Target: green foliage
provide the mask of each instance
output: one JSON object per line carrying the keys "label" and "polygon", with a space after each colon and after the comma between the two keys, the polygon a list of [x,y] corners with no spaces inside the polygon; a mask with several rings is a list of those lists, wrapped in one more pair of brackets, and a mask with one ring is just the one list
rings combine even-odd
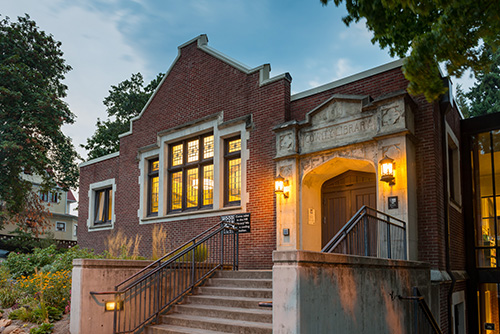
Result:
{"label": "green foliage", "polygon": [[11,273],[12,277],[17,278],[23,276],[27,276],[35,273],[35,268],[41,268],[48,265],[53,263],[56,259],[55,255],[59,253],[55,245],[52,245],[46,248],[36,248],[32,254],[26,254],[11,252],[8,257],[4,264]]}
{"label": "green foliage", "polygon": [[144,86],[144,80],[141,73],[132,74],[131,78],[120,83],[116,86],[112,86],[108,96],[104,99],[103,103],[107,108],[108,119],[104,121],[98,120],[96,124],[97,128],[95,132],[91,137],[87,139],[87,144],[80,146],[89,151],[88,155],[88,159],[92,159],[115,152],[119,151],[119,140],[118,135],[129,130],[131,118],[138,116],[162,79],[165,74],[161,73],[146,86]]}
{"label": "green foliage", "polygon": [[10,287],[7,287],[0,289],[0,303],[1,307],[5,308],[9,308],[13,306],[16,302],[18,297],[18,292],[14,289]]}
{"label": "green foliage", "polygon": [[[466,69],[472,69],[476,76],[492,64],[487,52],[488,46],[495,52],[500,45],[500,1],[496,0],[478,1],[462,0],[443,2],[437,1],[397,0],[332,0],[337,7],[344,1],[349,14],[342,19],[346,25],[366,19],[366,26],[374,35],[371,42],[378,43],[383,48],[388,47],[391,56],[407,57],[404,66],[405,77],[410,81],[408,89],[411,94],[424,94],[428,101],[436,99],[445,92],[437,66],[438,62],[443,62],[449,75],[460,77]],[[320,0],[325,6],[330,0]]]}
{"label": "green foliage", "polygon": [[50,267],[44,269],[43,272],[71,271],[73,266],[72,267],[73,260],[78,258],[85,259],[91,259],[102,258],[102,256],[95,254],[94,250],[89,249],[85,248],[81,248],[77,245],[57,255],[54,260]]}
{"label": "green foliage", "polygon": [[77,155],[69,137],[65,136],[61,130],[61,125],[74,123],[74,117],[66,103],[62,100],[66,95],[67,86],[63,84],[64,76],[71,68],[62,57],[61,44],[50,35],[40,30],[27,14],[25,17],[18,17],[18,22],[11,22],[9,18],[0,19],[0,198],[4,205],[0,210],[0,224],[9,217],[23,210],[27,194],[31,188],[31,183],[20,177],[24,169],[43,177],[43,187],[47,189],[58,184],[65,190],[77,186],[78,176],[78,168],[76,162]]}
{"label": "green foliage", "polygon": [[49,323],[45,323],[39,326],[40,327],[33,328],[30,330],[30,334],[49,334],[53,332],[53,327],[54,325]]}
{"label": "green foliage", "polygon": [[490,50],[488,54],[492,61],[491,66],[483,73],[478,73],[476,77],[476,82],[469,92],[466,95],[470,102],[470,117],[500,112],[500,48],[494,53]]}

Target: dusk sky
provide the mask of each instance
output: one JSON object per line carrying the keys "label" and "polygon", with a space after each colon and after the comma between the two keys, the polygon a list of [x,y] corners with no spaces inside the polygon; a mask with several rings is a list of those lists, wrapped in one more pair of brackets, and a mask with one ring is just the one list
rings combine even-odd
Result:
{"label": "dusk sky", "polygon": [[[1,17],[9,16],[13,22],[26,13],[45,31],[61,41],[65,59],[74,69],[67,74],[65,82],[69,88],[66,100],[77,119],[75,124],[63,128],[64,132],[71,137],[80,155],[86,159],[86,151],[78,146],[94,133],[97,118],[106,119],[106,111],[102,101],[108,94],[110,87],[131,77],[132,73],[142,72],[147,83],[160,72],[166,72],[177,55],[177,47],[201,34],[207,34],[210,46],[251,68],[267,63],[271,64],[271,77],[288,71],[292,77],[292,92],[297,93],[391,61],[387,50],[383,50],[370,42],[371,34],[362,22],[346,27],[340,19],[346,14],[345,7],[336,8],[333,4],[323,7],[319,0],[300,1],[268,0],[189,0],[177,1],[169,0],[16,0],[2,2]],[[462,80],[466,88],[472,84],[472,79]]]}

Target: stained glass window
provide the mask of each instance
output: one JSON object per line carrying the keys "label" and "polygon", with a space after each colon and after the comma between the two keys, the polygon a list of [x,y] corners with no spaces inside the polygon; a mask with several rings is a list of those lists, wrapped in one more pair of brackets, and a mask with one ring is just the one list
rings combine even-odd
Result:
{"label": "stained glass window", "polygon": [[241,138],[236,137],[226,140],[225,145],[225,171],[226,175],[225,180],[225,205],[238,205],[241,200]]}
{"label": "stained glass window", "polygon": [[159,193],[159,160],[153,160],[149,162],[149,167],[148,180],[149,178],[148,187],[149,187],[148,194],[149,207],[148,210],[148,215],[158,215]]}
{"label": "stained glass window", "polygon": [[[214,146],[214,138],[213,134],[209,134],[186,139],[181,143],[170,146],[171,162],[168,169],[171,176],[171,182],[168,188],[170,200],[169,211],[179,211],[213,205],[213,189],[214,173],[213,168]],[[183,161],[183,152],[187,154]]]}

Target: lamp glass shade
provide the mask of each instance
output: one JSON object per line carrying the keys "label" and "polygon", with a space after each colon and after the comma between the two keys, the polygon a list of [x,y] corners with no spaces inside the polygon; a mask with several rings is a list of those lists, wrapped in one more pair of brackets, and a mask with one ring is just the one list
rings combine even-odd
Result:
{"label": "lamp glass shade", "polygon": [[275,193],[283,193],[284,189],[284,178],[279,175],[279,176],[275,178]]}

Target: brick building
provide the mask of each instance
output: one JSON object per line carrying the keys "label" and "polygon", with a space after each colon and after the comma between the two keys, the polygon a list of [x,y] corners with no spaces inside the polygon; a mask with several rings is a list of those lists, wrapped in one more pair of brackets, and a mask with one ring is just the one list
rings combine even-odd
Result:
{"label": "brick building", "polygon": [[[402,73],[400,60],[291,96],[291,76],[287,73],[270,78],[269,64],[250,69],[209,47],[207,37],[203,34],[179,47],[178,56],[140,115],[131,121],[130,130],[120,136],[120,151],[81,164],[78,241],[81,246],[103,251],[105,238],[111,231],[120,229],[129,236],[142,235],[141,252],[145,255],[151,254],[152,228],[160,223],[166,230],[170,250],[228,216],[250,213],[250,233],[240,234],[240,267],[247,269],[271,269],[273,250],[297,250],[320,251],[363,204],[406,222],[407,259],[426,262],[431,266],[431,308],[444,333],[466,333],[466,313],[477,314],[477,305],[466,302],[477,292],[476,282],[468,280],[461,173],[461,116],[450,95],[430,104],[422,97],[411,96],[406,92],[407,82]],[[386,157],[392,159],[394,170],[391,180],[383,178],[380,162]],[[274,181],[279,174],[285,181],[285,195],[275,194]],[[476,319],[468,323],[469,328],[478,328]],[[498,317],[491,321],[498,327]]]}

